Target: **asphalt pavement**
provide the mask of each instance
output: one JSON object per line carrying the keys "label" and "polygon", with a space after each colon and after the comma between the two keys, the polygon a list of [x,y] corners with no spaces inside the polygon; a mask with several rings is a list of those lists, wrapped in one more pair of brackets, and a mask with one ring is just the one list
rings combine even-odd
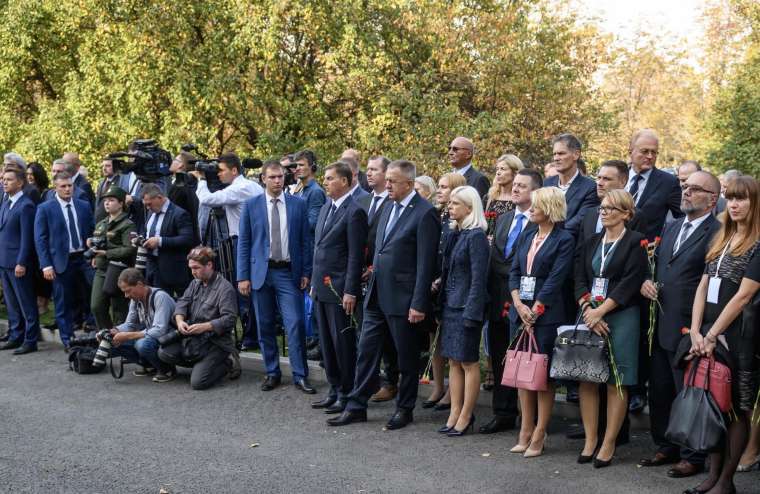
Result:
{"label": "asphalt pavement", "polygon": [[[308,406],[315,397],[304,395],[288,383],[271,392],[260,392],[261,375],[245,369],[242,378],[205,391],[191,391],[187,370],[171,383],[154,384],[147,378],[132,377],[130,365],[124,378],[117,382],[107,373],[81,376],[69,371],[61,346],[43,342],[40,352],[18,357],[0,351],[0,491],[12,493],[301,493],[451,492],[468,493],[678,493],[698,483],[699,479],[673,480],[665,475],[667,468],[642,469],[635,465],[640,457],[651,453],[651,443],[645,431],[634,431],[632,443],[619,448],[613,466],[598,470],[574,462],[583,442],[566,440],[563,432],[568,423],[559,417],[553,422],[545,456],[528,460],[507,451],[516,443],[516,431],[487,436],[476,434],[451,439],[434,432],[446,420],[446,413],[417,409],[414,423],[401,431],[383,431],[383,425],[394,409],[391,403],[371,405],[368,422],[334,429],[325,424],[326,415]],[[760,472],[737,475],[739,492],[759,492]],[[490,418],[490,410],[480,407],[476,427]]]}

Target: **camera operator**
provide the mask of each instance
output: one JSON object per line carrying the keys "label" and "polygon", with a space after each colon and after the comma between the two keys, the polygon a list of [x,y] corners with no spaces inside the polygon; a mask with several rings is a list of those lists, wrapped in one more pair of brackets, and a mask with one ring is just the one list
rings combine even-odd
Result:
{"label": "camera operator", "polygon": [[239,364],[231,333],[235,330],[237,314],[236,292],[232,285],[214,270],[215,253],[211,248],[200,246],[192,249],[186,258],[194,279],[176,305],[174,315],[180,338],[160,347],[158,354],[162,361],[173,366],[192,367],[191,378],[191,388],[198,390],[210,388],[229,372],[231,378],[239,375]]}
{"label": "camera operator", "polygon": [[196,244],[194,236],[192,221],[189,213],[168,199],[158,185],[150,183],[143,186],[143,204],[148,208],[150,215],[146,224],[145,241],[142,246],[150,251],[146,265],[146,277],[150,285],[161,288],[173,296],[179,296],[184,292],[190,281],[190,273],[184,266],[187,253]]}
{"label": "camera operator", "polygon": [[199,244],[200,240],[198,221],[199,201],[196,193],[198,182],[196,177],[187,173],[190,162],[196,160],[195,156],[186,151],[182,151],[176,156],[175,156],[170,167],[171,176],[169,188],[167,192],[168,199],[174,204],[188,212],[191,215],[194,237],[193,245]]}
{"label": "camera operator", "polygon": [[[91,248],[85,254],[85,258],[91,259],[92,266],[96,269],[92,289],[90,304],[98,328],[110,328],[124,321],[126,317],[128,308],[127,302],[118,286],[118,274],[134,262],[136,251],[130,240],[130,235],[136,231],[134,223],[130,221],[125,210],[126,191],[113,184],[103,196],[103,205],[108,217],[96,224],[92,238],[87,239],[87,247]],[[113,319],[109,312],[113,311]]]}
{"label": "camera operator", "polygon": [[140,271],[134,268],[127,268],[119,275],[118,286],[126,298],[130,300],[126,321],[109,331],[113,337],[111,353],[112,357],[120,356],[140,363],[143,368],[132,373],[138,377],[155,375],[153,382],[169,382],[177,375],[172,366],[161,361],[158,357],[159,339],[171,330],[171,320],[175,307],[175,303],[171,296],[162,290],[148,285]]}

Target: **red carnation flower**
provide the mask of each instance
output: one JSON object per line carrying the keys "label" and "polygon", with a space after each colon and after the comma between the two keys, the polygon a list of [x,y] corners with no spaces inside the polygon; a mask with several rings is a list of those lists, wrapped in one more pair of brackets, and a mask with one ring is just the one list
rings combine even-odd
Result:
{"label": "red carnation flower", "polygon": [[591,301],[591,294],[587,292],[583,294],[582,299],[585,301]]}
{"label": "red carnation flower", "polygon": [[536,307],[534,313],[538,316],[542,315],[545,311],[545,307],[544,305],[539,303]]}
{"label": "red carnation flower", "polygon": [[603,302],[605,298],[600,295],[597,296],[593,299],[598,302]]}
{"label": "red carnation flower", "polygon": [[649,245],[648,240],[644,239],[640,241],[640,244],[641,246],[646,248]]}
{"label": "red carnation flower", "polygon": [[661,237],[657,236],[655,238],[655,244],[659,244],[661,240]]}

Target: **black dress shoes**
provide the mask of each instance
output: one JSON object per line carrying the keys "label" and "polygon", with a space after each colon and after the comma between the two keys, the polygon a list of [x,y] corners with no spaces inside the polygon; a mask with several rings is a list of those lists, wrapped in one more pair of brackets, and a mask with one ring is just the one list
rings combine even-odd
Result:
{"label": "black dress shoes", "polygon": [[355,422],[367,422],[367,415],[366,410],[344,410],[339,416],[332,418],[328,419],[326,424],[333,426],[343,426],[348,425]]}
{"label": "black dress shoes", "polygon": [[22,342],[18,341],[9,341],[1,346],[0,345],[0,350],[14,350],[22,346]]}
{"label": "black dress shoes", "polygon": [[13,355],[22,355],[35,352],[37,351],[37,347],[35,346],[23,344],[21,346],[13,351]]}
{"label": "black dress shoes", "polygon": [[644,458],[639,461],[639,465],[643,467],[655,467],[664,465],[677,463],[679,459],[678,457],[672,457],[658,451],[652,458]]}
{"label": "black dress shoes", "polygon": [[635,414],[641,413],[644,409],[646,404],[643,395],[634,395],[630,397],[629,406],[629,412]]}
{"label": "black dress shoes", "polygon": [[267,375],[265,379],[261,386],[261,391],[270,391],[274,389],[279,386],[281,382],[281,378],[278,376],[271,376]]}
{"label": "black dress shoes", "polygon": [[412,410],[397,409],[397,410],[387,423],[386,425],[386,429],[391,430],[401,429],[413,421],[413,415]]}
{"label": "black dress shoes", "polygon": [[337,397],[332,396],[328,396],[321,400],[316,402],[312,402],[311,407],[314,409],[325,409],[333,405],[337,401]]}
{"label": "black dress shoes", "polygon": [[491,421],[484,425],[479,428],[479,433],[484,434],[491,434],[504,431],[511,430],[515,428],[515,418],[504,417],[498,416],[494,416]]}
{"label": "black dress shoes", "polygon": [[294,386],[298,389],[307,394],[316,394],[316,388],[312,387],[306,378],[302,378],[294,381]]}
{"label": "black dress shoes", "polygon": [[345,410],[346,404],[346,402],[338,400],[333,404],[325,409],[324,412],[327,414],[336,414],[341,413]]}

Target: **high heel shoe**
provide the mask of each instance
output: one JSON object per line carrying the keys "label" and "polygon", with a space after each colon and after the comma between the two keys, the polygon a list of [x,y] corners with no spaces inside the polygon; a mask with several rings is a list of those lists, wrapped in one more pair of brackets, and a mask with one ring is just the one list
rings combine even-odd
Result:
{"label": "high heel shoe", "polygon": [[446,434],[455,428],[452,426],[450,427],[446,424],[445,424],[437,430],[437,432],[442,434]]}
{"label": "high heel shoe", "polygon": [[739,464],[736,471],[744,473],[745,472],[749,472],[756,469],[760,469],[760,456],[759,456],[755,458],[755,459],[752,463],[743,465],[744,464]]}
{"label": "high heel shoe", "polygon": [[597,453],[598,449],[595,447],[591,455],[583,455],[581,451],[577,459],[577,463],[580,464],[586,464],[591,463],[596,453]]}
{"label": "high heel shoe", "polygon": [[545,449],[548,443],[548,435],[549,434],[545,433],[543,443],[540,450],[531,450],[529,446],[526,450],[523,455],[524,458],[530,458],[537,457],[543,455]]}
{"label": "high heel shoe", "polygon": [[599,468],[603,468],[607,467],[611,465],[614,458],[614,455],[607,460],[601,460],[596,457],[593,458],[593,467],[598,469]]}
{"label": "high heel shoe", "polygon": [[529,447],[529,443],[524,445],[518,444],[513,447],[508,451],[511,453],[517,453],[521,454],[525,452],[528,448]]}
{"label": "high heel shoe", "polygon": [[468,424],[465,429],[461,431],[457,430],[455,426],[451,428],[451,430],[446,434],[450,437],[459,437],[465,435],[469,431],[470,431],[474,428],[475,418],[474,414],[473,414]]}
{"label": "high heel shoe", "polygon": [[433,400],[427,400],[423,401],[422,405],[421,405],[423,409],[427,409],[435,407],[441,399],[445,396],[446,392],[445,391],[441,393],[441,394],[437,399]]}

